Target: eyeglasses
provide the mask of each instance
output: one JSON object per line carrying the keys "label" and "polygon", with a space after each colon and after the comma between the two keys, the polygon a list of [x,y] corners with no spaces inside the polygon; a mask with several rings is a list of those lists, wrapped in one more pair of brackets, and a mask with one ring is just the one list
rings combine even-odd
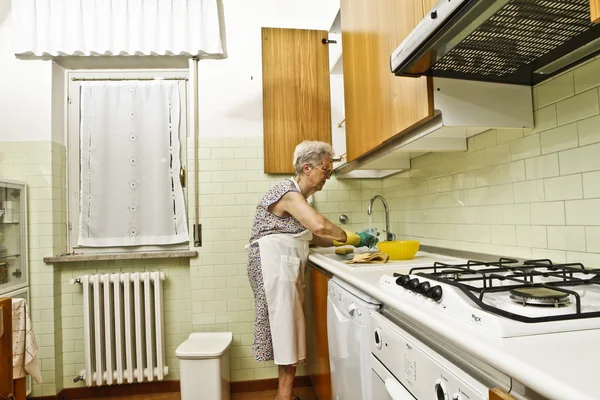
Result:
{"label": "eyeglasses", "polygon": [[320,167],[315,166],[314,168],[321,170],[326,176],[328,178],[330,178],[332,174],[333,170],[327,167],[322,168]]}

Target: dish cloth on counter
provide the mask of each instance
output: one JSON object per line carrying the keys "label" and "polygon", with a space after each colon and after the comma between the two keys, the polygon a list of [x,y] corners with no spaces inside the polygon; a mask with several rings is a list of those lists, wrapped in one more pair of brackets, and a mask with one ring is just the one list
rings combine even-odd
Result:
{"label": "dish cloth on counter", "polygon": [[386,263],[389,259],[389,255],[381,252],[371,253],[355,254],[353,258],[346,263]]}
{"label": "dish cloth on counter", "polygon": [[26,300],[21,298],[12,298],[12,331],[13,354],[13,379],[23,378],[27,375],[31,375],[34,381],[38,384],[42,382],[39,361],[37,357],[38,349]]}

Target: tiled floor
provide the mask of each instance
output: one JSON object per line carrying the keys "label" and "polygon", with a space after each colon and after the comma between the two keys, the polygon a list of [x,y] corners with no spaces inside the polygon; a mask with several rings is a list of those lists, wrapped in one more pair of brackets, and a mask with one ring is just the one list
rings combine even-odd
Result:
{"label": "tiled floor", "polygon": [[[114,397],[96,398],[96,400],[180,400],[180,393],[161,393],[163,394],[145,395],[138,395],[122,397]],[[231,395],[231,400],[274,400],[277,392],[273,390],[272,391],[237,393]],[[311,387],[305,387],[303,388],[297,388],[294,390],[295,394],[301,398],[301,400],[316,400],[316,397]]]}

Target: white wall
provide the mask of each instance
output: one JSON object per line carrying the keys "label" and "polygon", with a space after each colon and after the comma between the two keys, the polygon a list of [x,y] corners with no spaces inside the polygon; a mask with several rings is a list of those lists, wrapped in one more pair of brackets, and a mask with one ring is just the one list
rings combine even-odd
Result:
{"label": "white wall", "polygon": [[200,136],[205,137],[230,136],[262,136],[262,72],[261,27],[272,27],[328,30],[336,14],[339,1],[331,0],[305,0],[301,1],[281,0],[224,0],[224,10],[227,35],[226,39],[228,58],[224,60],[204,61],[199,62],[199,104]]}
{"label": "white wall", "polygon": [[[223,0],[226,29],[226,39],[228,58],[224,60],[203,60],[199,65],[200,83],[200,133],[205,137],[262,135],[261,27],[273,27],[328,30],[340,3],[335,0],[307,0],[303,1],[279,0]],[[53,140],[64,144],[64,139],[52,126],[51,109],[52,92],[57,93],[58,85],[53,87],[52,76],[59,70],[48,61],[22,61],[15,58],[11,46],[12,35],[11,0],[0,0],[0,142],[11,141]]]}
{"label": "white wall", "polygon": [[12,35],[11,0],[0,0],[0,142],[11,141],[35,141],[51,139],[51,86],[52,82],[51,63],[47,61],[22,61],[16,59],[12,50]]}
{"label": "white wall", "polygon": [[52,61],[51,68],[51,116],[52,121],[51,130],[51,137],[53,141],[63,145],[66,145],[65,125],[66,105],[64,101],[65,97],[65,69]]}

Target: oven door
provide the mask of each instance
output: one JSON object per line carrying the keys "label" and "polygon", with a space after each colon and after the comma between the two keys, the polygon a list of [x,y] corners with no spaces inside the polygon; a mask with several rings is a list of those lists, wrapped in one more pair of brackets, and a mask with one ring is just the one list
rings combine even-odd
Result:
{"label": "oven door", "polygon": [[372,369],[371,373],[372,377],[372,398],[378,400],[415,400],[415,398],[379,361],[375,356],[371,355],[371,361]]}

